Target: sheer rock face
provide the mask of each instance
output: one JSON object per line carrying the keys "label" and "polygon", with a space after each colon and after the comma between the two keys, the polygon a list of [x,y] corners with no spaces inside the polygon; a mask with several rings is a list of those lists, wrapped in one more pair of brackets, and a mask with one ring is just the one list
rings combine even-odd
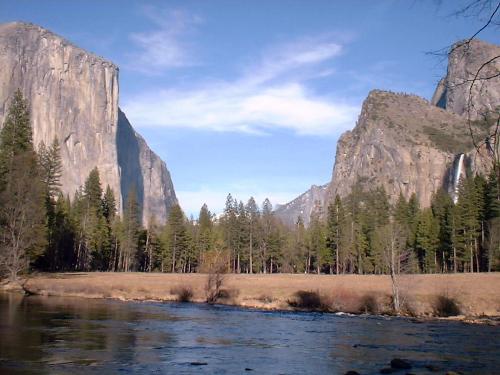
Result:
{"label": "sheer rock face", "polygon": [[415,192],[422,206],[429,206],[433,193],[441,187],[447,187],[455,155],[470,151],[472,146],[468,137],[466,123],[462,117],[450,113],[433,105],[425,100],[416,96],[378,91],[372,91],[364,103],[356,126],[353,131],[346,132],[339,139],[332,179],[328,189],[328,201],[332,201],[337,193],[343,198],[349,194],[353,185],[358,181],[368,189],[382,185],[394,203],[402,192],[407,199]]}
{"label": "sheer rock face", "polygon": [[134,188],[140,202],[143,202],[143,222],[149,222],[154,218],[162,223],[166,220],[167,214],[172,206],[177,203],[176,196],[169,172],[164,161],[149,148],[145,140],[134,130],[123,112],[119,109],[118,118],[118,132],[117,136],[118,156],[118,161],[121,172],[121,190],[124,197],[128,196],[129,192]]}
{"label": "sheer rock face", "polygon": [[[500,56],[500,46],[491,44],[478,40],[473,40],[468,43],[463,41],[455,44],[449,56],[447,74],[439,83],[433,96],[432,103],[451,112],[464,116],[468,116],[469,102],[469,95],[471,95],[471,102],[470,115],[471,119],[477,119],[494,111],[498,111],[500,104],[500,58],[494,58]],[[471,91],[471,86],[474,79],[476,80]]]}
{"label": "sheer rock face", "polygon": [[154,214],[160,223],[165,220],[170,206],[177,202],[170,177],[165,165],[149,148],[143,139],[135,132],[118,107],[118,69],[114,64],[81,49],[47,30],[35,25],[17,22],[0,25],[0,125],[2,125],[13,93],[19,88],[30,103],[35,146],[42,142],[50,146],[55,137],[59,140],[63,167],[62,184],[64,192],[71,196],[84,182],[91,170],[97,166],[99,170],[103,187],[109,184],[118,198],[121,209],[129,191],[135,187],[142,208],[144,224]]}
{"label": "sheer rock face", "polygon": [[309,224],[311,214],[322,210],[325,205],[325,200],[327,196],[328,183],[322,186],[312,185],[310,189],[289,203],[282,205],[277,205],[275,211],[275,215],[285,224],[291,227],[296,224],[298,217],[300,216],[306,226]]}
{"label": "sheer rock face", "polygon": [[[326,190],[322,213],[338,193],[342,197],[347,196],[355,183],[359,182],[367,189],[382,185],[393,203],[401,193],[408,199],[414,192],[423,207],[430,206],[432,194],[440,188],[445,188],[453,195],[453,184],[456,184],[457,162],[463,152],[466,169],[470,171],[486,173],[491,162],[484,156],[488,152],[483,148],[481,154],[477,154],[471,140],[468,125],[468,102],[471,83],[479,69],[478,78],[494,77],[489,79],[481,79],[473,86],[470,115],[475,139],[486,139],[487,122],[476,121],[493,112],[498,113],[500,104],[500,77],[496,76],[500,70],[500,59],[493,58],[500,55],[500,47],[473,39],[468,45],[458,43],[449,56],[447,75],[439,82],[431,102],[413,95],[397,94],[375,90],[371,92],[363,104],[361,113],[354,129],[343,134],[338,141],[332,179]],[[288,204],[280,207],[279,217],[292,216],[288,220],[296,220],[296,201],[305,207],[315,207],[311,202],[305,202],[310,195],[306,193]],[[481,69],[483,63],[494,60]]]}

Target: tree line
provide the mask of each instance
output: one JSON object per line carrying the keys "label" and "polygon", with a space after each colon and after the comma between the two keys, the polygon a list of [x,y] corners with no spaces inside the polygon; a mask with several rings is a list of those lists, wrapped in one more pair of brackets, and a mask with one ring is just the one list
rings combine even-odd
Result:
{"label": "tree line", "polygon": [[460,183],[456,205],[445,190],[440,190],[433,196],[430,208],[420,208],[415,194],[408,201],[401,195],[394,205],[382,187],[366,190],[358,183],[346,198],[336,197],[324,212],[317,209],[311,216],[309,227],[299,216],[293,228],[285,226],[274,214],[271,202],[267,199],[259,206],[253,197],[245,203],[228,195],[223,213],[217,217],[203,204],[197,219],[186,217],[179,205],[172,206],[165,225],[150,217],[147,228],[142,226],[140,208],[134,188],[125,197],[123,213],[119,215],[115,194],[109,186],[102,187],[97,167],[91,171],[84,184],[71,198],[60,190],[62,168],[59,144],[56,139],[50,146],[41,144],[34,150],[28,104],[18,90],[9,108],[0,137],[0,272],[13,279],[26,270],[57,271],[76,271],[210,272],[214,266],[222,264],[225,272],[242,273],[278,273],[379,274],[495,271],[500,269],[500,190],[496,166],[486,178],[480,175],[463,179]]}

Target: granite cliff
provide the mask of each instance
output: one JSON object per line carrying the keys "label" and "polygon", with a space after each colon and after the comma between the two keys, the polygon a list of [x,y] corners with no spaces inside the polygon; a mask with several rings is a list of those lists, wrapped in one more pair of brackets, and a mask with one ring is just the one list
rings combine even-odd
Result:
{"label": "granite cliff", "polygon": [[90,171],[97,166],[99,170],[103,187],[109,184],[118,198],[120,211],[131,189],[135,188],[141,206],[143,223],[147,223],[151,216],[156,216],[157,221],[164,222],[170,208],[177,200],[168,170],[165,164],[148,146],[142,137],[136,133],[118,106],[119,99],[118,66],[79,48],[57,35],[36,25],[19,22],[0,25],[0,125],[2,124],[11,98],[15,90],[19,88],[30,103],[34,142],[37,146],[40,142],[51,144],[55,137],[60,141],[63,172],[61,183],[63,191],[71,196],[84,182]]}
{"label": "granite cliff", "polygon": [[[360,183],[367,189],[377,186],[383,186],[393,202],[402,194],[408,199],[414,192],[422,206],[429,206],[434,192],[440,188],[446,188],[455,199],[456,186],[461,175],[486,170],[488,161],[476,153],[469,132],[469,121],[476,139],[485,139],[491,124],[484,120],[493,114],[498,115],[500,103],[500,59],[493,58],[500,55],[500,47],[480,41],[474,40],[469,43],[458,42],[450,52],[446,76],[439,82],[431,102],[414,95],[400,94],[377,90],[371,91],[363,104],[358,120],[354,129],[343,134],[338,141],[332,177],[323,198],[324,205],[318,209],[324,212],[337,193],[342,197],[348,195],[355,183]],[[296,220],[297,206],[317,209],[311,194],[306,193],[291,202],[280,207],[277,213],[287,224]],[[479,77],[472,89],[470,84]],[[492,62],[482,67],[487,60]]]}
{"label": "granite cliff", "polygon": [[407,199],[415,193],[421,205],[425,207],[430,205],[432,194],[441,187],[449,189],[454,172],[454,160],[461,154],[468,154],[466,161],[472,163],[475,159],[471,153],[473,149],[465,118],[434,106],[424,99],[412,95],[398,94],[382,91],[372,91],[364,102],[356,127],[342,135],[338,142],[335,162],[332,179],[328,187],[327,202],[332,201],[337,193],[342,197],[348,195],[353,185],[358,182],[368,188],[382,185],[394,203],[402,192]]}
{"label": "granite cliff", "polygon": [[438,84],[431,103],[454,113],[463,116],[469,116],[473,119],[479,119],[494,113],[498,113],[500,105],[500,46],[491,44],[478,40],[457,42],[449,53],[447,74]]}
{"label": "granite cliff", "polygon": [[276,216],[286,225],[291,226],[295,225],[299,216],[300,216],[306,226],[310,223],[311,213],[321,211],[325,204],[325,200],[327,196],[328,183],[322,186],[312,185],[311,188],[292,201],[283,205],[277,205],[274,211]]}

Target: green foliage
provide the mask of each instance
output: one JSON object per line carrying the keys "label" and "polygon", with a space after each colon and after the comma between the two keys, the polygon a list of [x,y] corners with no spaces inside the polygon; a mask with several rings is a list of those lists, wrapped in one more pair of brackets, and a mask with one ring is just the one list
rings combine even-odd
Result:
{"label": "green foliage", "polygon": [[[300,215],[292,229],[284,226],[274,214],[271,202],[266,198],[260,208],[252,197],[245,204],[228,195],[223,213],[217,219],[204,204],[201,208],[198,219],[187,219],[179,205],[172,206],[166,223],[158,223],[154,217],[149,218],[147,228],[142,228],[141,205],[133,188],[127,195],[122,209],[120,200],[108,185],[103,193],[98,168],[93,169],[83,185],[71,199],[60,192],[62,169],[59,144],[56,139],[49,147],[41,143],[36,154],[33,147],[28,105],[18,90],[11,102],[0,137],[0,272],[14,278],[31,264],[42,270],[59,271],[71,270],[191,272],[211,270],[215,264],[220,272],[251,273],[299,272],[310,273],[390,273],[392,278],[402,272],[496,271],[500,269],[500,192],[498,167],[493,169],[486,179],[481,176],[468,177],[459,182],[458,201],[455,205],[446,191],[438,190],[433,196],[430,208],[420,208],[418,198],[414,193],[408,200],[401,194],[393,206],[382,186],[368,188],[367,179],[360,179],[347,197],[336,196],[325,213],[319,205],[313,210],[308,228]],[[448,135],[433,131],[430,138],[445,147],[449,141]]]}
{"label": "green foliage", "polygon": [[465,152],[473,148],[473,145],[469,135],[465,133],[456,135],[439,129],[435,127],[428,126],[424,126],[423,129],[424,133],[428,135],[430,140],[434,143],[435,146],[441,150],[454,154],[457,154]]}
{"label": "green foliage", "polygon": [[415,248],[420,270],[422,272],[435,272],[439,270],[437,260],[437,253],[439,245],[439,221],[433,214],[431,209],[427,208],[427,209],[422,210],[418,216],[415,234]]}
{"label": "green foliage", "polygon": [[0,176],[3,180],[7,172],[13,167],[14,157],[29,151],[33,151],[31,122],[30,121],[29,104],[24,98],[20,90],[17,90],[14,95],[9,107],[7,113],[0,136]]}
{"label": "green foliage", "polygon": [[165,259],[170,262],[170,270],[173,272],[181,271],[186,272],[186,266],[193,257],[194,260],[194,254],[191,254],[186,222],[184,214],[180,206],[175,204],[171,209],[165,229],[162,237],[163,243],[163,255]]}
{"label": "green foliage", "polygon": [[18,274],[27,270],[27,265],[31,263],[42,254],[45,244],[45,220],[43,188],[41,181],[41,170],[32,143],[31,125],[27,101],[23,97],[19,89],[10,104],[4,125],[0,133],[0,275],[6,272],[12,280],[17,278]]}

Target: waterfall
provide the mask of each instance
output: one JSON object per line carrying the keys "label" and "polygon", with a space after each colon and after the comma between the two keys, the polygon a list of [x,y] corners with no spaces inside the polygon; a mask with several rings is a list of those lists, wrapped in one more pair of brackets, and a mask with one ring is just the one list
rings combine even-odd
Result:
{"label": "waterfall", "polygon": [[464,169],[464,158],[465,156],[462,152],[459,157],[457,165],[455,169],[455,174],[453,182],[453,202],[456,204],[458,200],[459,186],[461,175],[463,173]]}

